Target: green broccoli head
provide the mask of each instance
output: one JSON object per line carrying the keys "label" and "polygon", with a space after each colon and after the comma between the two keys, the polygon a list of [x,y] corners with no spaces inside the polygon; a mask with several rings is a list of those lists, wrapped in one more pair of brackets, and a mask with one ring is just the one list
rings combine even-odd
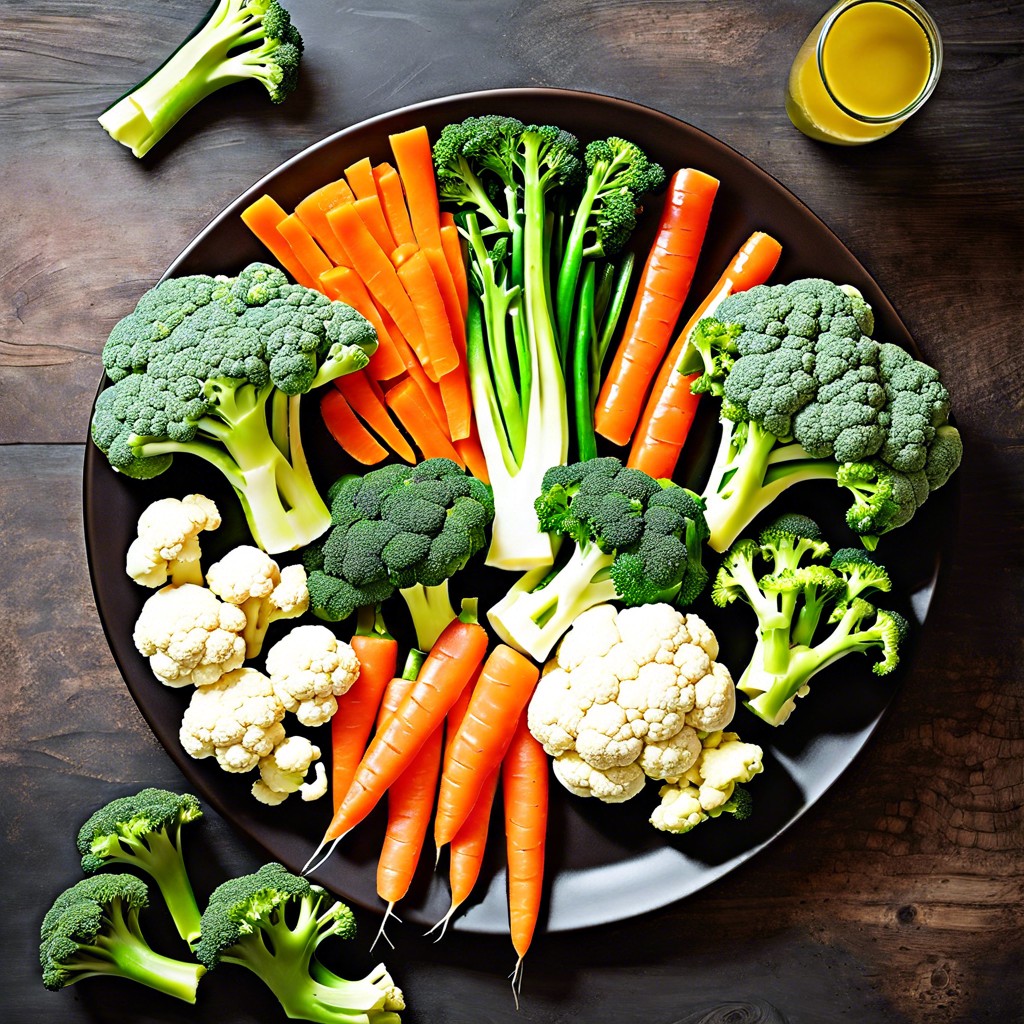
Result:
{"label": "green broccoli head", "polygon": [[82,869],[90,874],[112,864],[129,865],[148,874],[158,885],[180,935],[189,943],[199,936],[199,912],[182,857],[181,846],[181,827],[203,816],[198,800],[191,794],[179,794],[157,788],[147,788],[133,795],[115,799],[89,817],[78,832],[77,847],[82,857]]}
{"label": "green broccoli head", "polygon": [[139,926],[139,912],[150,904],[145,882],[130,874],[102,874],[85,878],[59,895],[44,917],[40,928],[40,960],[45,988],[55,991],[89,977],[100,975],[123,977],[190,1003],[195,1003],[197,985],[205,969],[197,963],[187,963],[157,954],[150,946]]}
{"label": "green broccoli head", "polygon": [[760,533],[759,542],[764,559],[772,561],[774,573],[797,569],[804,557],[819,558],[829,555],[829,546],[823,538],[818,524],[808,517],[797,514],[787,514],[778,518]]}
{"label": "green broccoli head", "polygon": [[362,607],[384,601],[397,589],[440,586],[487,544],[488,528],[495,515],[491,488],[469,475],[452,460],[430,459],[412,467],[397,464],[338,480],[328,492],[333,525],[324,539],[304,554],[312,609],[319,618],[338,622]]}
{"label": "green broccoli head", "polygon": [[830,563],[831,569],[842,576],[844,582],[844,587],[851,598],[859,595],[870,589],[888,593],[891,589],[891,579],[886,568],[879,564],[860,548],[844,548],[835,552]]}

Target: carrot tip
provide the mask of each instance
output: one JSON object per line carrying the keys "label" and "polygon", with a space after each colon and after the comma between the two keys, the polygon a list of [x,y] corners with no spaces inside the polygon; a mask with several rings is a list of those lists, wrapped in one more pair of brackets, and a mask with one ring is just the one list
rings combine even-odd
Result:
{"label": "carrot tip", "polygon": [[371,952],[382,937],[391,949],[395,949],[394,944],[386,933],[385,927],[390,916],[394,916],[396,920],[400,920],[393,913],[395,902],[390,900],[386,909],[379,929],[370,947]]}
{"label": "carrot tip", "polygon": [[440,929],[440,932],[434,942],[436,943],[441,941],[445,934],[448,926],[455,913],[461,904],[459,903],[453,903],[443,917],[424,934],[428,936]]}
{"label": "carrot tip", "polygon": [[326,840],[322,841],[313,853],[301,870],[301,874],[306,875],[316,870],[324,864],[333,853],[338,843],[344,838],[344,834],[333,840],[324,855],[314,863],[315,858],[325,848]]}
{"label": "carrot tip", "polygon": [[519,997],[522,984],[524,958],[520,956],[516,963],[514,970],[510,975],[511,985],[513,995],[517,1012],[520,1007],[520,1001]]}

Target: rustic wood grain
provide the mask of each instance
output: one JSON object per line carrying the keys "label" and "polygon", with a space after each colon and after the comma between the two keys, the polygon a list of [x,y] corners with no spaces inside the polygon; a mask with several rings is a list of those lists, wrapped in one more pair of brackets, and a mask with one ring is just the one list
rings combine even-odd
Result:
{"label": "rustic wood grain", "polygon": [[[95,125],[97,112],[158,62],[204,11],[204,1],[7,0],[0,9],[0,440],[0,660],[2,664],[0,850],[12,884],[4,887],[8,965],[2,1016],[9,1021],[124,1021],[125,987],[98,980],[54,996],[40,988],[33,936],[48,900],[77,876],[72,836],[81,812],[141,785],[181,786],[182,778],[153,738],[117,674],[95,615],[85,562],[80,511],[83,443],[105,334],[196,232],[222,207],[277,163],[337,128],[398,106],[449,93],[518,84],[582,88],[647,103],[709,131],[760,163],[821,215],[874,274],[951,388],[968,451],[959,476],[960,516],[913,668],[868,748],[823,800],[767,851],[700,895],[634,921],[539,940],[527,963],[523,1010],[515,1012],[505,977],[513,957],[505,939],[451,934],[437,947],[406,927],[387,958],[413,1003],[409,1024],[533,1021],[640,1024],[770,1020],[819,1024],[1019,1024],[1024,1021],[1024,820],[1024,680],[1020,620],[1024,554],[1024,357],[1019,326],[1024,294],[1020,239],[1024,230],[1024,4],[978,0],[929,2],[945,38],[945,69],[938,91],[924,111],[882,144],[850,151],[818,145],[795,133],[781,109],[782,88],[790,56],[825,4],[821,1],[542,0],[396,0],[380,5],[292,4],[301,27],[302,7],[334,10],[339,31],[310,37],[302,86],[287,105],[272,108],[256,88],[239,87],[207,101],[145,162],[136,161]],[[132,1022],[279,1020],[258,988],[227,969],[205,981],[196,1010],[160,999],[132,1009]],[[211,813],[190,839],[201,894],[225,875],[260,864],[261,854]],[[337,964],[369,969],[365,942]],[[156,935],[174,939],[157,917]]]}

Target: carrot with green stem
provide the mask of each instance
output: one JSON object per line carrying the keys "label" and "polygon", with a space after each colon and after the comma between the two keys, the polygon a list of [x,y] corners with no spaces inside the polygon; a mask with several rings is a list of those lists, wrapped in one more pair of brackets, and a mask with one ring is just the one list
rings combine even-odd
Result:
{"label": "carrot with green stem", "polygon": [[327,830],[323,839],[305,866],[304,871],[315,870],[332,852],[337,842],[369,814],[394,782],[408,766],[431,734],[441,723],[484,659],[488,641],[487,632],[475,621],[465,621],[460,617],[448,625],[432,648],[413,686],[395,713],[374,737],[360,762],[348,792]]}
{"label": "carrot with green stem", "polygon": [[350,642],[360,664],[359,674],[355,682],[339,702],[339,711],[331,720],[332,774],[332,794],[334,810],[337,811],[350,786],[366,748],[386,688],[396,673],[398,644],[388,631],[378,607],[360,609],[357,618],[357,629]]}
{"label": "carrot with green stem", "polygon": [[656,236],[643,269],[634,301],[621,339],[597,400],[594,420],[597,433],[619,445],[627,444],[632,435],[652,380],[667,350],[690,288],[719,184],[718,180],[697,170],[685,168],[674,173],[667,191]]}
{"label": "carrot with green stem", "polygon": [[711,315],[728,295],[765,283],[773,272],[781,254],[781,245],[772,237],[762,232],[754,232],[738,251],[711,291],[690,318],[678,336],[659,371],[635,433],[627,462],[628,466],[639,469],[656,478],[672,478],[685,441],[696,414],[700,396],[692,393],[691,386],[697,375],[678,372],[692,332],[701,319]]}
{"label": "carrot with green stem", "polygon": [[[391,785],[387,793],[388,821],[376,872],[376,888],[378,896],[388,904],[372,948],[382,936],[394,948],[384,929],[388,920],[393,915],[395,904],[405,897],[413,881],[429,826],[441,765],[443,726],[439,724],[406,768]],[[392,680],[384,694],[378,719],[378,729],[383,728],[390,717],[398,711],[405,697],[414,685],[426,655],[415,649],[409,654],[403,674]]]}
{"label": "carrot with green stem", "polygon": [[439,849],[450,843],[470,814],[488,777],[500,764],[510,744],[518,721],[537,684],[540,670],[531,660],[505,644],[500,644],[492,650],[483,666],[466,713],[446,753],[434,822],[434,842]]}
{"label": "carrot with green stem", "polygon": [[501,767],[508,866],[508,899],[511,940],[519,957],[512,975],[512,985],[517,1007],[524,959],[536,930],[542,898],[548,807],[548,762],[542,746],[529,732],[525,710],[520,716],[512,740]]}

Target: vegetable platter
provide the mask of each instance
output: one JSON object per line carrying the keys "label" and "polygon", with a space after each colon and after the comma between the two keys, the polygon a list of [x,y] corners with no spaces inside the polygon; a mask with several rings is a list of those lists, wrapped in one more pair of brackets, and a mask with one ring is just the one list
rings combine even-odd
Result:
{"label": "vegetable platter", "polygon": [[[439,99],[375,117],[331,136],[278,167],[223,211],[168,268],[166,278],[192,274],[235,275],[252,262],[275,262],[240,216],[266,194],[288,211],[365,157],[375,164],[390,159],[389,137],[424,126],[434,142],[443,127],[475,115],[502,114],[533,124],[557,125],[586,142],[611,136],[627,137],[667,170],[694,167],[720,181],[683,317],[685,321],[753,230],[767,232],[783,246],[772,284],[817,277],[854,287],[874,311],[874,336],[915,352],[914,341],[877,284],[832,232],[775,180],[732,149],[681,121],[636,104],[597,95],[557,90],[519,89],[484,92]],[[621,805],[574,797],[556,784],[551,790],[540,928],[561,931],[627,918],[682,899],[751,858],[814,804],[860,752],[893,697],[900,674],[873,675],[867,659],[851,659],[815,683],[813,695],[783,728],[773,728],[741,707],[732,726],[763,749],[764,769],[751,784],[756,813],[673,836],[649,827],[657,785]],[[199,795],[293,871],[315,862],[311,878],[347,899],[382,912],[375,879],[385,822],[379,807],[325,858],[312,857],[331,819],[329,801],[290,800],[277,808],[259,803],[249,793],[250,778],[223,773],[210,758],[194,760],[183,750],[178,735],[185,700],[176,688],[161,685],[133,641],[133,628],[147,595],[123,571],[141,511],[156,499],[200,492],[217,502],[224,524],[203,538],[204,566],[252,538],[238,502],[224,479],[201,460],[180,456],[167,471],[149,480],[134,480],[115,472],[94,445],[88,445],[85,468],[85,519],[87,547],[97,604],[113,654],[137,703],[156,735]],[[903,672],[927,612],[956,507],[955,483],[934,496],[914,517],[912,528],[878,544],[893,585],[884,604],[911,623],[899,670]],[[494,825],[479,885],[451,926],[477,932],[506,932],[509,928],[503,844]],[[843,522],[847,502],[839,488],[820,480],[786,491],[771,508],[774,513],[798,512],[818,522],[835,548],[855,546],[858,537]],[[716,607],[708,587],[690,606],[717,634],[721,660],[738,676],[754,650],[754,619],[749,608]],[[306,458],[321,493],[343,474],[365,472],[326,430],[316,399],[303,403],[302,427]],[[718,442],[715,402],[701,404],[672,479],[697,491],[705,484]],[[429,849],[401,906],[402,927],[436,924],[449,908],[449,893],[444,872],[434,873]],[[475,558],[452,582],[452,598],[477,597],[482,611],[495,605],[516,578]],[[642,267],[658,226],[662,189],[651,195],[627,246]],[[387,623],[404,650],[416,642],[409,615],[388,608]],[[598,439],[596,455],[625,455],[626,450]],[[708,550],[704,563],[713,580],[720,556]],[[338,637],[351,637],[355,620],[338,624]],[[296,552],[275,555],[282,566],[298,561]],[[540,664],[546,655],[529,651]]]}

